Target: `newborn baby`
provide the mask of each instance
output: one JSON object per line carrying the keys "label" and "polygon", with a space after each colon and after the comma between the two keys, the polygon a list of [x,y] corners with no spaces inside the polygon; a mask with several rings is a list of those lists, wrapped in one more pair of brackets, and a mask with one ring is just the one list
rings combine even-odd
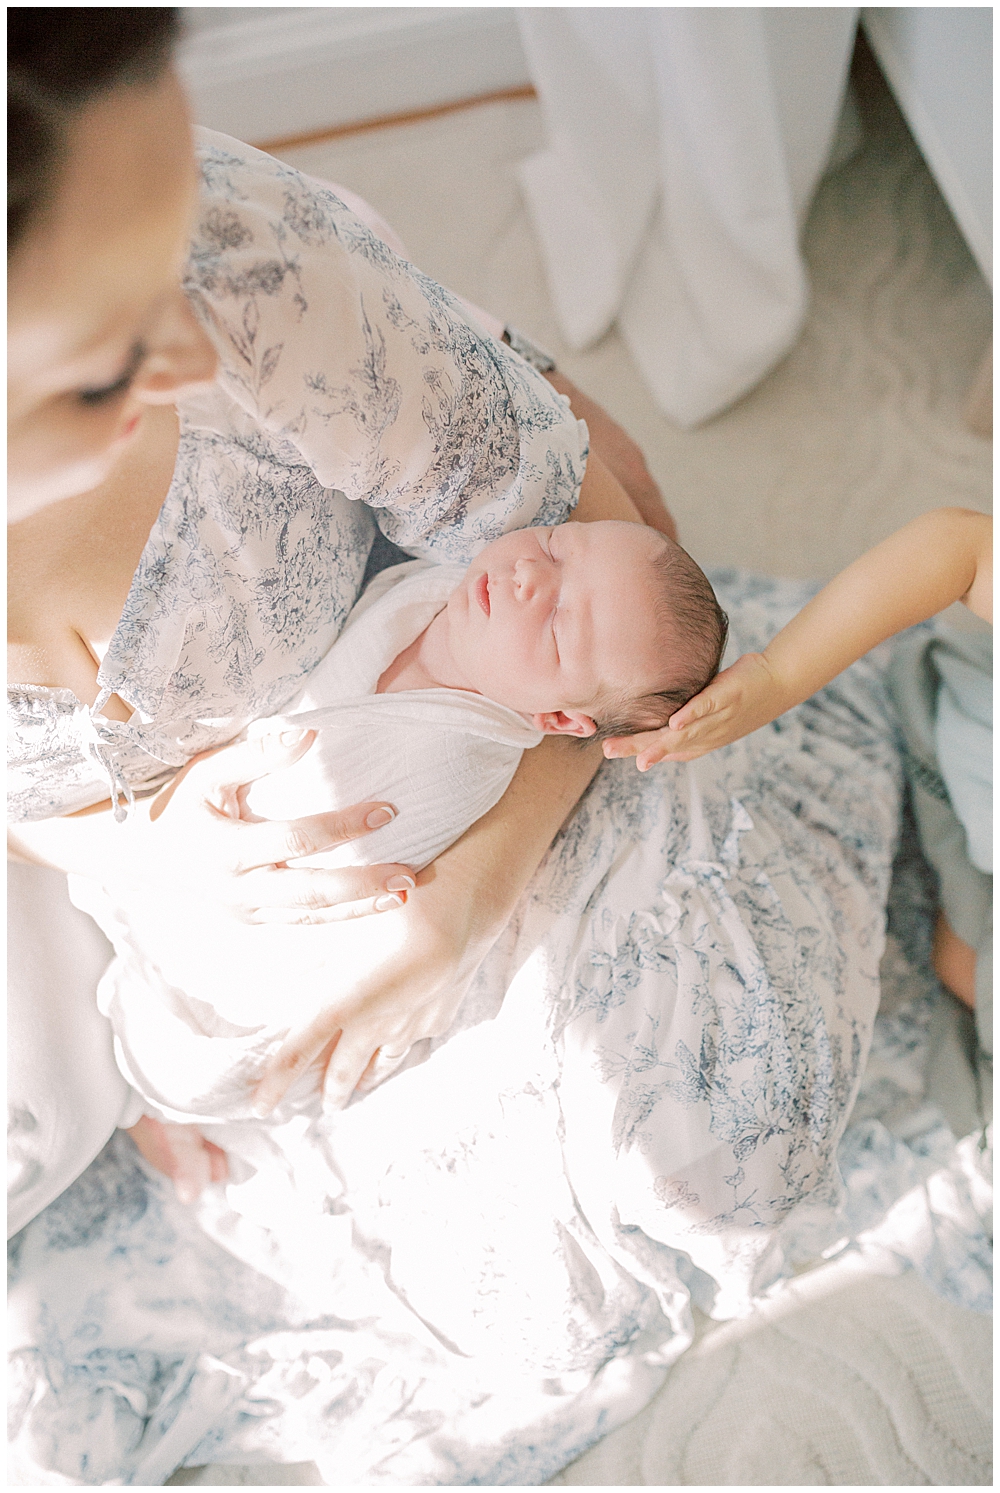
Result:
{"label": "newborn baby", "polygon": [[718,672],[727,625],[707,578],[686,552],[655,530],[633,523],[601,522],[516,530],[489,544],[471,566],[434,620],[379,678],[378,692],[443,687],[478,692],[526,716],[541,733],[584,737],[634,733],[664,722]]}
{"label": "newborn baby", "polygon": [[320,729],[318,741],[294,767],[254,784],[247,808],[260,817],[285,820],[377,797],[395,804],[401,813],[391,825],[308,862],[326,866],[397,861],[421,870],[502,797],[523,751],[549,733],[601,738],[659,727],[716,674],[725,643],[727,622],[702,571],[680,546],[641,524],[602,522],[516,530],[487,545],[468,569],[414,562],[385,571],[366,589],[343,632],[284,717],[258,723],[254,731],[266,734],[295,725]]}
{"label": "newborn baby", "polygon": [[[422,869],[500,799],[524,751],[549,734],[620,735],[659,726],[715,676],[724,647],[727,622],[704,575],[683,549],[641,524],[599,522],[517,530],[487,545],[468,569],[414,562],[383,572],[365,591],[342,633],[285,716],[256,725],[262,734],[295,726],[318,730],[316,741],[295,766],[255,782],[247,796],[247,813],[282,819],[334,809],[375,797],[397,806],[393,823],[310,863],[328,865],[398,861]],[[170,907],[134,887],[93,888],[76,886],[74,899],[94,916],[114,943],[117,956],[99,988],[99,1003],[114,1025],[119,1066],[155,1116],[210,1123],[249,1117],[251,1094],[264,1062],[307,1007],[351,981],[373,945],[383,950],[395,927],[386,916],[307,928],[228,923],[212,913],[180,923]],[[306,1076],[274,1115],[276,1124],[317,1102],[315,1076]]]}

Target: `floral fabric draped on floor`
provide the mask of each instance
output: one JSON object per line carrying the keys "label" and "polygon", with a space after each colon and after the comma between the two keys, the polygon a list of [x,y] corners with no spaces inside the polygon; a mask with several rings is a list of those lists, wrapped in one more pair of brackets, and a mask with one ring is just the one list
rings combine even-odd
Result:
{"label": "floral fabric draped on floor", "polygon": [[[875,1030],[890,878],[900,819],[900,763],[880,653],[774,726],[702,762],[638,773],[631,762],[607,763],[554,846],[447,1036],[413,1054],[408,1067],[328,1125],[303,1119],[284,1128],[271,1163],[185,1211],[119,1134],[83,1177],[14,1240],[14,1453],[36,1482],[160,1484],[181,1463],[315,1460],[329,1482],[407,1485],[538,1484],[645,1404],[691,1337],[691,1305],[733,1315],[799,1265],[845,1247],[870,1251],[884,1270],[914,1264],[945,1294],[982,1310],[988,1261],[981,1183],[920,1088],[928,1006],[936,997],[926,974],[930,895],[911,846],[895,881],[895,927],[883,971],[889,1003]],[[804,600],[809,588],[723,572],[713,578],[733,621],[735,653],[761,646]],[[894,1206],[933,1173],[947,1181],[923,1188],[923,1225],[908,1231]],[[843,1135],[876,1031],[874,1050],[853,1126]]]}

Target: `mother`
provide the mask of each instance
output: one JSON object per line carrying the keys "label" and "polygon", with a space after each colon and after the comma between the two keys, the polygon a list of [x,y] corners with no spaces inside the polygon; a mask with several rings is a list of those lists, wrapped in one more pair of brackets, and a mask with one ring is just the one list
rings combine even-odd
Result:
{"label": "mother", "polygon": [[[242,784],[302,750],[274,742],[231,748],[186,768],[199,754],[232,740],[249,721],[278,709],[334,639],[359,592],[376,529],[430,558],[465,558],[502,529],[566,517],[578,497],[577,518],[638,517],[623,489],[593,454],[587,464],[583,430],[546,380],[468,320],[461,306],[389,253],[337,200],[271,160],[220,142],[205,148],[195,238],[189,247],[196,183],[185,103],[169,61],[174,13],[154,10],[11,10],[9,441],[9,705],[13,718],[13,854],[83,876],[137,875],[255,920],[314,921],[399,907],[414,882],[402,865],[338,872],[287,868],[287,859],[366,832],[386,806],[372,804],[290,825],[250,825],[221,813]],[[597,767],[597,756],[547,747],[526,762],[500,808],[432,869],[407,907],[406,957],[384,963],[348,1005],[322,1013],[280,1053],[261,1104],[273,1103],[298,1071],[336,1044],[328,1092],[343,1101],[383,1042],[400,1047],[442,1030],[555,831]],[[70,1124],[61,1162],[48,1141],[46,1173],[14,1213],[21,1221],[88,1162],[111,1128],[100,1094],[90,1096],[90,1125]],[[622,474],[664,528],[671,525],[633,447],[599,411],[587,407]],[[158,1160],[164,1138],[143,1121],[134,1136]],[[39,1116],[38,1085],[62,1086],[49,1067],[20,1107]],[[184,1170],[188,1191],[208,1169],[204,1155]]]}
{"label": "mother", "polygon": [[[210,1196],[195,1222],[153,1191],[119,1146],[21,1236],[16,1344],[26,1379],[17,1421],[43,1463],[73,1480],[158,1481],[181,1460],[328,1454],[332,1481],[537,1483],[645,1399],[662,1367],[691,1337],[690,1301],[733,1312],[786,1267],[800,1219],[811,1219],[810,1253],[835,1239],[836,1151],[871,1036],[897,795],[890,726],[879,673],[867,662],[789,718],[703,762],[642,775],[610,762],[531,877],[598,764],[556,744],[529,754],[507,796],[407,896],[408,939],[346,1001],[291,1038],[269,1099],[340,1033],[327,1085],[346,1096],[378,1047],[419,1047],[421,1060],[329,1124],[280,1137],[280,1166]],[[245,744],[184,765],[280,706],[333,640],[360,584],[375,528],[430,556],[464,557],[502,528],[566,517],[580,484],[579,518],[630,513],[628,498],[593,456],[582,481],[582,432],[547,383],[367,232],[331,193],[232,141],[207,141],[199,218],[182,298],[171,279],[183,257],[191,180],[182,107],[173,78],[158,69],[78,106],[64,126],[67,151],[13,258],[12,439],[22,517],[11,529],[16,644],[17,846],[52,865],[101,879],[131,873],[255,917],[301,918],[386,893],[386,885],[287,869],[286,860],[361,830],[369,804],[345,823],[249,824],[227,816],[242,784],[282,759]],[[756,649],[802,597],[723,577],[739,645]],[[137,799],[130,817],[70,812],[107,797]]]}

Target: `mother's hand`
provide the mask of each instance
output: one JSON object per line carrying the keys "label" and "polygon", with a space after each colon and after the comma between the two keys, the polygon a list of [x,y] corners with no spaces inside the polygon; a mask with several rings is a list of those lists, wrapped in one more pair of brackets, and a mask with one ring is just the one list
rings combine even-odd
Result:
{"label": "mother's hand", "polygon": [[[414,1042],[446,1033],[493,938],[476,936],[473,899],[443,895],[432,867],[418,877],[418,892],[379,926],[377,946],[361,929],[338,932],[338,966],[359,971],[343,994],[291,1032],[271,1062],[255,1096],[255,1111],[266,1115],[304,1071],[317,1062],[328,1058],[323,1088],[324,1107],[329,1111],[344,1107],[370,1067],[383,1079],[401,1062]],[[352,935],[361,946],[359,957],[350,946]]]}
{"label": "mother's hand", "polygon": [[339,944],[359,972],[345,981],[345,991],[290,1034],[269,1065],[255,1095],[257,1112],[266,1114],[304,1071],[316,1062],[326,1065],[324,1099],[329,1108],[344,1106],[375,1057],[380,1057],[373,1077],[384,1078],[415,1041],[447,1032],[481,962],[501,932],[550,843],[600,764],[600,748],[551,737],[525,754],[503,798],[417,878],[418,886],[402,909],[379,921],[376,943],[371,925],[348,925],[338,931],[337,975],[347,968]]}
{"label": "mother's hand", "polygon": [[339,811],[288,821],[269,821],[243,817],[249,784],[268,773],[290,766],[311,746],[315,732],[290,733],[280,737],[261,737],[194,758],[156,796],[138,802],[126,824],[115,824],[106,804],[77,814],[13,826],[8,838],[13,856],[97,881],[110,888],[123,881],[130,886],[140,885],[174,903],[192,901],[251,923],[312,923],[334,921],[400,909],[415,882],[408,866],[395,864],[337,869],[295,866],[291,863],[370,833],[394,817],[393,805],[372,801]]}
{"label": "mother's hand", "polygon": [[246,796],[251,784],[266,774],[290,766],[311,746],[317,733],[289,731],[280,736],[262,737],[195,758],[124,828],[131,841],[127,857],[131,876],[146,881],[166,882],[186,896],[193,893],[244,921],[312,924],[400,909],[415,881],[408,867],[394,864],[334,869],[295,867],[287,864],[361,837],[390,822],[396,812],[391,805],[372,801],[341,810],[288,821],[262,820],[246,813]]}

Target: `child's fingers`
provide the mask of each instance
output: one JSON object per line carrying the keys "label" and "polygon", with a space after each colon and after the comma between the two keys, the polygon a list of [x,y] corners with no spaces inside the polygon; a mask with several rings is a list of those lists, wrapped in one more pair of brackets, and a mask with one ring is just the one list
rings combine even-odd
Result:
{"label": "child's fingers", "polygon": [[657,739],[637,754],[637,766],[640,771],[646,771],[651,766],[664,761],[685,762],[694,760],[726,744],[733,739],[734,733],[726,728],[725,720],[695,722],[681,732],[667,727],[657,734]]}
{"label": "child's fingers", "polygon": [[658,741],[660,736],[660,731],[649,731],[628,736],[607,738],[603,744],[604,756],[610,760],[635,756],[647,746],[651,745]]}
{"label": "child's fingers", "polygon": [[640,749],[635,743],[635,737],[606,738],[602,748],[604,757],[609,760],[623,759],[637,754]]}
{"label": "child's fingers", "polygon": [[690,733],[677,732],[666,726],[641,745],[641,749],[637,755],[636,764],[640,771],[645,771],[662,761],[675,759],[678,754],[690,748]]}
{"label": "child's fingers", "polygon": [[657,746],[648,749],[638,755],[636,761],[636,765],[639,771],[644,772],[653,766],[665,761],[685,761],[702,754],[697,750],[682,751],[676,743],[670,744],[662,743]]}
{"label": "child's fingers", "polygon": [[172,1154],[173,1164],[171,1174],[177,1195],[181,1202],[188,1204],[195,1202],[203,1190],[212,1180],[212,1168],[204,1139],[197,1127],[186,1125],[169,1125],[165,1127],[167,1143]]}
{"label": "child's fingers", "polygon": [[770,678],[766,662],[761,654],[744,654],[726,669],[722,671],[696,696],[690,700],[669,719],[668,726],[676,732],[711,715],[728,714],[739,708],[748,691],[757,692],[762,681]]}
{"label": "child's fingers", "polygon": [[692,738],[696,733],[691,731],[679,732],[668,726],[655,731],[639,733],[633,736],[618,738],[609,738],[604,744],[605,756],[612,759],[636,756],[639,770],[643,771],[672,755],[689,748],[692,744]]}
{"label": "child's fingers", "polygon": [[211,1178],[212,1183],[228,1181],[229,1173],[228,1162],[226,1152],[213,1143],[206,1140],[205,1147],[209,1162]]}
{"label": "child's fingers", "polygon": [[710,714],[716,709],[716,700],[710,687],[689,701],[669,719],[667,724],[669,729],[675,732],[679,731]]}

